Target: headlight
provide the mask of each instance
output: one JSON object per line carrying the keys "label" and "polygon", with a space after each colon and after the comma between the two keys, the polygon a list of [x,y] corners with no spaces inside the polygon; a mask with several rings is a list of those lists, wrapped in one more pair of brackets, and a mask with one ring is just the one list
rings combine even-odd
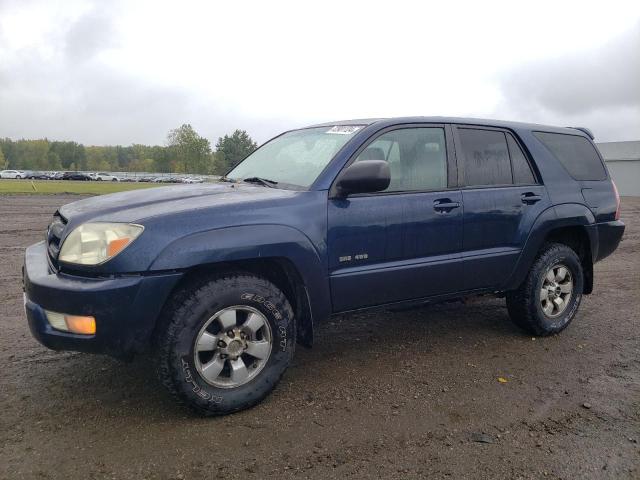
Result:
{"label": "headlight", "polygon": [[65,262],[86,265],[95,265],[103,263],[115,256],[123,250],[141,234],[144,229],[141,225],[118,223],[86,223],[74,229],[64,241],[59,256],[59,260]]}

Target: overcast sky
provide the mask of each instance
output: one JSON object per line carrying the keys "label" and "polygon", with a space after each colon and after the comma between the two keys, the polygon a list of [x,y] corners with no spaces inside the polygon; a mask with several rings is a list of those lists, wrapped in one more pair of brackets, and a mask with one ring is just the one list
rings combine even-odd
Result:
{"label": "overcast sky", "polygon": [[444,115],[482,117],[591,127],[599,141],[640,139],[640,1],[598,1],[474,2],[362,1],[182,1],[0,0],[0,137],[67,139],[90,144],[165,144],[167,131],[187,122],[214,143],[218,136],[241,127],[261,142],[285,129],[336,119],[412,115]]}

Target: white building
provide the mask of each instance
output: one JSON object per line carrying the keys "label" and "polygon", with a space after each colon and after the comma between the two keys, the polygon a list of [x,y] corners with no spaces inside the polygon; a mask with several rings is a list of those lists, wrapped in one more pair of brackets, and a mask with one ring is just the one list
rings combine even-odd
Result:
{"label": "white building", "polygon": [[622,142],[612,142],[598,143],[597,146],[605,160],[609,171],[618,189],[621,196],[640,196],[640,141],[624,141]]}

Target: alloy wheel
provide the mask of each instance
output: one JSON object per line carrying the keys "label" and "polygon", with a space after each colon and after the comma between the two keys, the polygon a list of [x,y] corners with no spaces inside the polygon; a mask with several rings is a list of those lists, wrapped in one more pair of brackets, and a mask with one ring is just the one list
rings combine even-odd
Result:
{"label": "alloy wheel", "polygon": [[561,264],[557,264],[549,269],[545,275],[540,292],[540,303],[543,311],[547,317],[552,318],[558,317],[565,311],[571,300],[573,291],[573,281],[571,273],[565,265]]}
{"label": "alloy wheel", "polygon": [[232,306],[219,311],[207,320],[197,336],[194,345],[194,358],[196,369],[205,381],[213,386],[223,388],[235,388],[248,382],[257,376],[266,364],[271,353],[273,336],[267,319],[260,311],[248,306]]}

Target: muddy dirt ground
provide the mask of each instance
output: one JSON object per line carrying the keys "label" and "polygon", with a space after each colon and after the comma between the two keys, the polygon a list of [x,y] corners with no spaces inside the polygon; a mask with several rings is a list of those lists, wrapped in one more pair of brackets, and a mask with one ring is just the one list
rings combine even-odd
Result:
{"label": "muddy dirt ground", "polygon": [[274,393],[258,407],[225,418],[202,419],[173,404],[153,375],[151,360],[139,358],[129,365],[106,357],[46,350],[31,337],[23,314],[20,270],[24,247],[41,239],[56,207],[80,197],[60,196],[0,196],[0,478],[128,479],[251,478],[583,478],[640,479],[640,199],[623,198],[623,216],[628,228],[618,252],[597,265],[595,293],[585,298],[574,323],[560,335],[541,339],[524,335],[509,322],[503,300],[486,298],[407,311],[338,317],[318,328],[314,349],[297,348],[294,363]]}

